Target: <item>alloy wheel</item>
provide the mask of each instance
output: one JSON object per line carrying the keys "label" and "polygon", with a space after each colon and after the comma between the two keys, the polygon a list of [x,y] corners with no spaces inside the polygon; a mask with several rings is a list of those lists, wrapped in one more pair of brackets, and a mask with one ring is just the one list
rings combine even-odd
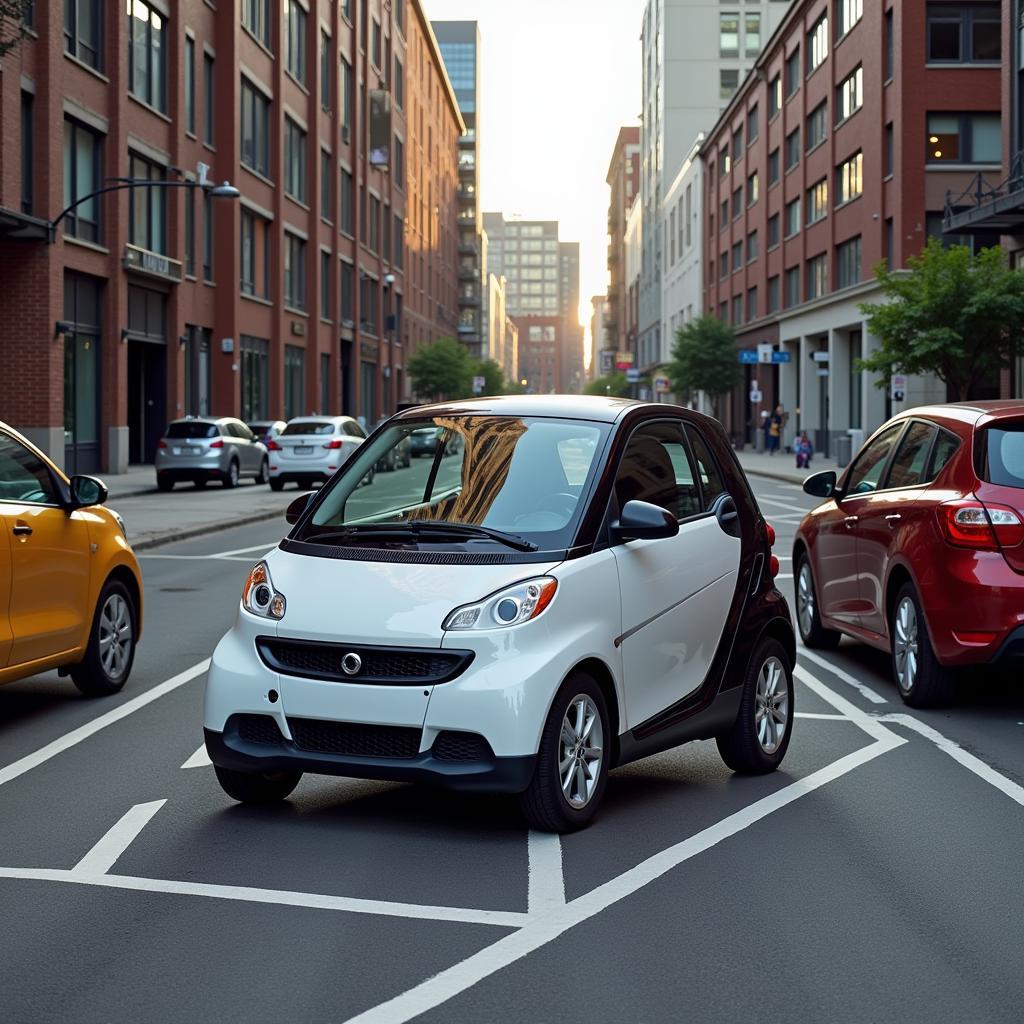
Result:
{"label": "alloy wheel", "polygon": [[133,640],[132,633],[131,615],[125,598],[121,594],[115,593],[109,596],[102,609],[99,624],[99,653],[102,666],[109,679],[116,682],[122,677],[129,663]]}
{"label": "alloy wheel", "polygon": [[755,699],[755,721],[758,741],[764,753],[771,754],[778,749],[784,738],[789,717],[789,691],[785,668],[777,657],[771,656],[764,662],[758,675]]}
{"label": "alloy wheel", "polygon": [[814,622],[815,606],[815,600],[811,570],[809,565],[805,560],[800,567],[797,589],[797,606],[798,618],[801,634],[805,638],[811,634]]}
{"label": "alloy wheel", "polygon": [[900,690],[908,694],[916,682],[919,664],[918,645],[918,622],[916,606],[910,597],[906,596],[900,602],[896,611],[894,635],[894,657],[897,680]]}
{"label": "alloy wheel", "polygon": [[575,809],[581,809],[589,803],[597,786],[600,775],[603,752],[603,730],[600,713],[595,702],[587,694],[578,694],[570,702],[563,719],[559,743],[559,773],[563,794],[568,803]]}

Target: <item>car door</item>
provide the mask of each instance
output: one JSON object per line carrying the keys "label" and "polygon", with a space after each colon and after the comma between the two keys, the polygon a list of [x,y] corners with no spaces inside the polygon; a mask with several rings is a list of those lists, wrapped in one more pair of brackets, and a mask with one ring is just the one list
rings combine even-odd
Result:
{"label": "car door", "polygon": [[926,473],[937,430],[934,425],[922,420],[914,420],[907,426],[900,439],[879,489],[863,498],[858,514],[856,555],[862,628],[882,636],[886,631],[885,587],[890,560],[899,549],[901,539],[917,529],[920,519],[929,512],[917,503],[926,485]]}
{"label": "car door", "polygon": [[[670,511],[679,521],[679,533],[672,538],[623,542],[612,547],[619,581],[623,631],[620,640],[628,728],[634,728],[700,687],[718,646],[735,589],[740,559],[741,540],[725,533],[715,516],[710,513],[694,468],[693,459],[679,421],[660,421],[637,426],[628,443],[617,470],[611,514],[615,517],[628,500],[648,501]],[[711,462],[707,492],[716,490],[717,468]]]}
{"label": "car door", "polygon": [[10,540],[10,529],[6,518],[0,514],[0,670],[8,665],[13,636],[10,621],[10,604],[12,576]]}
{"label": "car door", "polygon": [[858,525],[867,500],[881,481],[894,447],[904,427],[901,422],[879,434],[862,449],[848,472],[841,491],[835,501],[836,513],[822,516],[814,546],[815,575],[821,612],[826,618],[860,627],[863,607],[857,561]]}
{"label": "car door", "polygon": [[90,544],[86,522],[81,512],[68,513],[61,504],[57,481],[47,465],[34,452],[9,435],[0,432],[0,513],[8,538],[10,558],[10,595],[8,619],[12,642],[7,666],[14,667],[70,651],[81,645],[94,611],[89,602]]}

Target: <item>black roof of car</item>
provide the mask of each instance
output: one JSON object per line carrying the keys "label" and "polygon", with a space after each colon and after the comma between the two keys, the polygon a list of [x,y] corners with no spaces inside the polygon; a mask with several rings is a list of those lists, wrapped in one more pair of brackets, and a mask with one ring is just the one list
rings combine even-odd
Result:
{"label": "black roof of car", "polygon": [[[630,409],[647,406],[655,408],[655,404],[628,399],[596,396],[556,395],[512,395],[472,399],[416,407],[397,414],[395,420],[412,420],[442,415],[492,415],[521,417],[549,417],[614,422]],[[678,408],[662,404],[664,411]]]}

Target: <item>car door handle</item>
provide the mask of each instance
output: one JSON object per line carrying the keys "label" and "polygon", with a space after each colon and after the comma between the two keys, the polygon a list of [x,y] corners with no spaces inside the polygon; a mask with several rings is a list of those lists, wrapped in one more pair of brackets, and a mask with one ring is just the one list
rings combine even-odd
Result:
{"label": "car door handle", "polygon": [[889,525],[890,529],[895,529],[897,524],[902,518],[901,514],[890,514],[885,516],[885,520]]}
{"label": "car door handle", "polygon": [[849,516],[844,519],[844,524],[847,529],[851,529],[859,520],[859,517],[855,516]]}
{"label": "car door handle", "polygon": [[26,524],[18,524],[13,527],[12,532],[15,536],[27,536],[32,535],[33,531],[32,527]]}

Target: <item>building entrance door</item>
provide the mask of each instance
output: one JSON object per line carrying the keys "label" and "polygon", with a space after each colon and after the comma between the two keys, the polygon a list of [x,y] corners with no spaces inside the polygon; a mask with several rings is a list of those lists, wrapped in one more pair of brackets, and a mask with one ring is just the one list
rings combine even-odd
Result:
{"label": "building entrance door", "polygon": [[128,401],[129,459],[131,463],[144,464],[153,462],[157,445],[166,424],[167,367],[166,346],[146,341],[130,340],[128,344]]}
{"label": "building entrance door", "polygon": [[101,468],[100,431],[101,427],[100,404],[100,281],[84,275],[69,273],[65,277],[64,317],[71,325],[71,333],[64,335],[64,394],[65,468],[68,473],[97,473]]}

